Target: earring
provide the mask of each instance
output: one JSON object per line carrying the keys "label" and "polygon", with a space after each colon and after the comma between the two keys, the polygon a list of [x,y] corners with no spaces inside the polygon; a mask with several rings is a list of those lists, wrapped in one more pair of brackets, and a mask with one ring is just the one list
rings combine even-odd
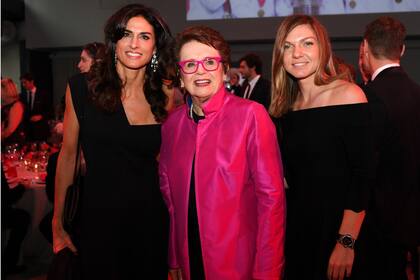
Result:
{"label": "earring", "polygon": [[118,58],[116,53],[114,53],[114,64],[117,65]]}
{"label": "earring", "polygon": [[158,60],[156,52],[155,52],[152,57],[151,61],[150,65],[151,64],[152,71],[155,72],[156,72],[156,71],[158,68]]}

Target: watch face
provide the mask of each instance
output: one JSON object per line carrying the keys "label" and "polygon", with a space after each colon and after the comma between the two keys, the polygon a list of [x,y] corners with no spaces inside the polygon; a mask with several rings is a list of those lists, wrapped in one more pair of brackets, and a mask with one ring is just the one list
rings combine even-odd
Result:
{"label": "watch face", "polygon": [[346,246],[350,246],[353,242],[351,238],[352,237],[344,236],[342,239],[342,244]]}
{"label": "watch face", "polygon": [[353,249],[355,244],[355,239],[352,238],[351,235],[347,234],[343,235],[339,235],[339,238],[336,240],[341,244],[346,248],[349,248]]}

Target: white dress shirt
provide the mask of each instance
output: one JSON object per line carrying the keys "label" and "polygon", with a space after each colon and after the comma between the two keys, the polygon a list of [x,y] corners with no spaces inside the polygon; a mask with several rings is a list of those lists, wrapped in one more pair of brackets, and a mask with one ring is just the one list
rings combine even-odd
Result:
{"label": "white dress shirt", "polygon": [[373,74],[372,73],[371,81],[373,81],[379,74],[379,73],[388,68],[394,67],[398,67],[401,65],[398,63],[389,63],[391,64],[387,64],[382,66],[375,70]]}
{"label": "white dress shirt", "polygon": [[244,98],[249,99],[255,86],[259,79],[261,75],[256,75],[258,76],[255,76],[252,80],[248,81],[249,86],[250,86],[249,90],[246,90]]}

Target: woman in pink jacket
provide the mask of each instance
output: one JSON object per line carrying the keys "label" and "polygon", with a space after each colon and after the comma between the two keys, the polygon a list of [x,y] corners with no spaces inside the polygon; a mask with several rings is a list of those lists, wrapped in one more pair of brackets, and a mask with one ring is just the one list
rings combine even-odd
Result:
{"label": "woman in pink jacket", "polygon": [[172,277],[176,279],[210,280],[263,279],[280,279],[284,264],[283,250],[285,223],[285,204],[282,165],[274,126],[268,114],[262,105],[227,93],[224,87],[224,77],[229,66],[230,56],[229,46],[218,32],[207,27],[201,26],[187,28],[178,36],[176,49],[182,84],[188,92],[187,103],[174,111],[162,126],[162,142],[160,158],[160,171],[161,189],[169,209],[171,219],[169,263]]}

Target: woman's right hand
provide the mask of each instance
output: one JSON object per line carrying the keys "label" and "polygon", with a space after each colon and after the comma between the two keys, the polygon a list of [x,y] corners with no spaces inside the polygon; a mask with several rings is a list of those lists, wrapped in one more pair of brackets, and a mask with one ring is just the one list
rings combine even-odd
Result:
{"label": "woman's right hand", "polygon": [[56,254],[63,249],[67,247],[75,254],[77,254],[77,249],[74,245],[68,233],[65,231],[61,222],[58,222],[56,218],[53,218],[52,228],[53,234],[53,252]]}
{"label": "woman's right hand", "polygon": [[181,269],[170,269],[169,272],[170,275],[172,280],[180,280],[184,279],[182,277]]}

